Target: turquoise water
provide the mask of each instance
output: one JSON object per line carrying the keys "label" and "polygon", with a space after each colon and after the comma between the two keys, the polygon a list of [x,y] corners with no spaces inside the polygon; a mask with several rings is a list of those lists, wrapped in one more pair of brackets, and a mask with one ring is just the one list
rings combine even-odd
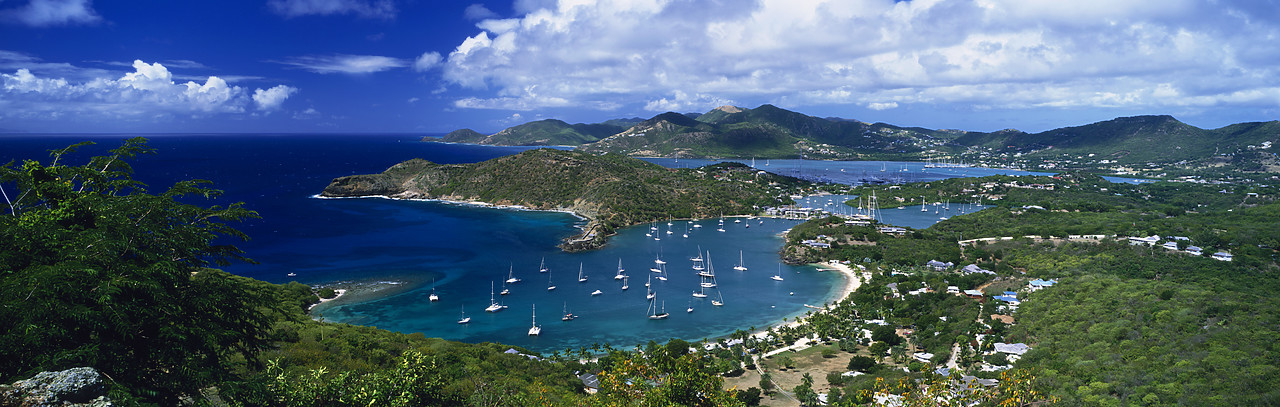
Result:
{"label": "turquoise water", "polygon": [[[842,283],[840,274],[778,264],[777,253],[782,243],[777,234],[799,223],[787,220],[756,220],[747,227],[728,218],[724,232],[717,232],[716,220],[703,220],[683,239],[685,222],[675,220],[671,236],[662,223],[659,241],[647,236],[647,225],[624,229],[603,250],[573,254],[564,253],[554,246],[582,221],[568,214],[494,209],[433,202],[375,199],[314,199],[335,176],[376,172],[413,157],[444,163],[476,162],[529,149],[416,142],[421,135],[151,135],[151,144],[159,153],[136,160],[137,177],[157,192],[177,180],[206,179],[227,193],[217,200],[192,202],[204,205],[222,205],[242,201],[263,218],[235,225],[253,238],[247,242],[233,242],[260,264],[234,264],[226,271],[272,282],[298,281],[311,284],[382,281],[399,283],[398,295],[318,308],[326,321],[345,322],[470,342],[498,341],[546,351],[607,343],[626,347],[651,340],[712,338],[754,326],[759,328],[809,311],[805,304],[818,305],[832,296]],[[115,146],[130,135],[16,135],[0,137],[0,161],[48,157],[46,150],[89,139],[100,143],[62,160],[75,164]],[[710,252],[725,305],[719,308],[689,295],[699,283],[689,261],[700,249]],[[656,255],[668,261],[668,281],[652,283],[671,318],[655,321],[646,318],[645,283]],[[878,163],[796,162],[785,160],[759,166],[771,170],[805,166],[805,173],[882,167]],[[510,266],[523,281],[511,287],[512,294],[501,299],[510,308],[497,314],[483,312],[489,301],[490,283],[504,281]],[[934,220],[907,210],[897,222],[886,209],[886,222],[924,228]],[[620,281],[613,280],[619,257],[628,271],[630,290],[622,292]],[[536,303],[541,337],[528,337],[531,308]],[[547,292],[547,275],[536,272],[544,257],[557,290]],[[567,323],[559,318],[565,306],[581,318]],[[473,322],[464,326],[456,323],[463,306]],[[579,263],[590,277],[587,283],[576,283]],[[749,271],[734,271],[741,250]],[[439,302],[428,301],[434,279]],[[785,278],[781,283],[768,278],[777,271]],[[918,164],[885,163],[887,169]]]}
{"label": "turquoise water", "polygon": [[[547,352],[608,342],[616,346],[631,346],[652,340],[712,338],[755,326],[761,327],[806,311],[804,304],[820,304],[836,292],[844,281],[837,272],[818,272],[812,267],[782,265],[776,253],[781,247],[780,233],[799,222],[773,219],[741,220],[727,219],[722,233],[716,220],[674,221],[670,227],[661,222],[654,241],[650,225],[627,228],[612,238],[604,249],[582,253],[563,253],[553,246],[571,231],[576,219],[564,214],[481,208],[434,202],[395,202],[378,199],[329,200],[357,216],[389,212],[408,217],[430,216],[433,222],[446,222],[455,225],[448,234],[456,238],[422,246],[423,262],[399,269],[400,274],[414,273],[419,281],[435,277],[438,302],[430,302],[431,284],[392,297],[323,309],[326,320],[366,325],[403,332],[421,332],[429,336],[470,342],[495,341]],[[690,266],[699,249],[709,253],[724,306],[713,306],[714,289],[705,300],[691,295],[701,282]],[[510,270],[523,281],[507,286],[511,295],[495,297],[509,308],[496,313],[484,312],[491,298],[490,283],[501,290]],[[650,282],[659,305],[671,315],[667,320],[649,320],[645,284]],[[408,236],[422,225],[407,224],[402,227],[380,228],[376,235]],[[537,337],[527,336],[534,304],[543,333]],[[620,259],[626,271],[629,290],[621,290],[622,281],[614,279]],[[667,262],[665,274],[650,271],[658,257]],[[476,226],[488,233],[472,233],[464,224],[483,218]],[[464,309],[472,321],[464,326],[456,323]],[[571,322],[560,320],[565,309],[579,317]],[[739,263],[739,250],[748,270],[738,271],[731,268]],[[578,283],[579,264],[588,280]],[[769,279],[779,271],[785,281]],[[538,273],[544,261],[549,273]],[[361,242],[382,247],[384,242]],[[550,282],[556,289],[546,290]]]}

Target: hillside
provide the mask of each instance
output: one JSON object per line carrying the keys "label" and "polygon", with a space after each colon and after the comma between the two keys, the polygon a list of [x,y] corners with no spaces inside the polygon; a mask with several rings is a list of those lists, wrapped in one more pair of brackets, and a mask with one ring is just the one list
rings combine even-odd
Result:
{"label": "hillside", "polygon": [[616,133],[624,129],[623,124],[632,123],[626,120],[611,121],[599,124],[570,124],[555,118],[521,124],[501,131],[492,135],[487,135],[468,129],[455,130],[437,141],[460,143],[466,143],[507,146],[568,145],[578,145],[592,142]]}
{"label": "hillside", "polygon": [[616,228],[663,219],[705,217],[757,213],[759,207],[788,203],[791,190],[808,184],[797,179],[760,172],[739,164],[721,164],[694,169],[673,170],[639,160],[615,154],[596,155],[580,152],[539,149],[474,164],[444,165],[422,160],[411,160],[396,165],[381,174],[348,176],[333,180],[323,191],[322,196],[339,197],[381,195],[403,198],[419,198],[485,202],[500,205],[516,205],[535,209],[571,211],[591,221],[580,236],[571,237],[563,246],[567,251],[597,248]]}
{"label": "hillside", "polygon": [[598,124],[569,124],[554,119],[522,124],[488,136],[466,129],[448,134],[443,141],[499,145],[572,145],[583,151],[643,156],[694,158],[794,158],[853,160],[947,160],[1005,165],[1016,161],[1047,169],[1076,169],[1175,163],[1180,168],[1224,168],[1264,172],[1280,170],[1280,160],[1269,146],[1280,142],[1280,121],[1233,124],[1219,129],[1200,129],[1166,115],[1125,117],[1100,122],[1033,133],[1010,129],[993,132],[977,132],[906,127],[838,118],[820,118],[768,105],[750,109],[725,105],[702,114],[663,113],[648,119],[617,119]]}

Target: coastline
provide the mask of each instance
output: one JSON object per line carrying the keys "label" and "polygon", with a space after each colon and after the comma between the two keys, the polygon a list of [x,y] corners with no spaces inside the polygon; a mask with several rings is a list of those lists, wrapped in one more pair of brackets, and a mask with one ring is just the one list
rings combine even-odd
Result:
{"label": "coastline", "polygon": [[[828,312],[860,287],[867,276],[861,276],[850,266],[838,263],[812,263],[811,266],[817,267],[819,272],[830,271],[840,272],[844,280],[844,285],[832,301],[826,301],[826,306],[818,307],[806,304],[806,308],[817,309],[815,313],[823,313]],[[768,336],[770,328],[775,330],[786,327],[798,327],[804,323],[802,314],[788,321],[780,321],[772,325],[762,328],[750,333],[751,337],[758,339],[762,339]],[[796,344],[769,352],[774,354],[793,349]]]}

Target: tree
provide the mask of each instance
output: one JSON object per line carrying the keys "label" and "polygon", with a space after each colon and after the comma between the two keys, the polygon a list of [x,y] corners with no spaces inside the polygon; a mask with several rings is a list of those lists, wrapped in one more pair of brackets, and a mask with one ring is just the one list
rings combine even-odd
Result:
{"label": "tree", "polygon": [[849,362],[847,368],[852,371],[867,372],[876,366],[876,361],[870,357],[864,356],[853,356]]}
{"label": "tree", "polygon": [[220,244],[225,238],[247,238],[226,224],[258,216],[238,203],[225,207],[202,207],[181,202],[195,197],[214,198],[221,192],[207,187],[205,181],[182,181],[158,195],[148,194],[141,183],[133,179],[129,159],[152,152],[141,138],[133,138],[107,156],[93,157],[83,166],[67,166],[60,162],[86,142],[52,152],[49,165],[32,160],[0,166],[0,190],[7,206],[0,217],[0,378],[10,379],[44,370],[58,370],[78,366],[92,366],[112,377],[114,382],[156,401],[169,401],[229,376],[235,367],[229,362],[238,354],[248,361],[264,345],[281,303],[266,291],[246,289],[249,280],[206,268],[247,260],[235,246]]}

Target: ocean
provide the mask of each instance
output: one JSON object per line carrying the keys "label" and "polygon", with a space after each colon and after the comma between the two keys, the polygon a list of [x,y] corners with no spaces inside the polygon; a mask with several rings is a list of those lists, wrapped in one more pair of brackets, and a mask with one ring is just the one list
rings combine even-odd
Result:
{"label": "ocean", "polygon": [[[843,276],[808,266],[788,266],[778,261],[782,233],[799,222],[791,220],[726,218],[722,233],[717,219],[640,225],[620,231],[603,250],[563,254],[555,245],[583,222],[570,214],[493,208],[429,201],[401,201],[377,198],[323,199],[315,197],[334,177],[376,172],[413,157],[444,163],[476,162],[524,151],[527,147],[497,147],[420,142],[421,135],[386,134],[332,135],[146,135],[158,153],[135,161],[136,176],[155,194],[179,179],[207,179],[226,193],[215,200],[194,203],[208,206],[242,202],[263,217],[236,225],[253,240],[235,243],[260,264],[234,264],[226,271],[267,281],[364,287],[364,294],[317,307],[315,314],[323,319],[468,342],[501,342],[545,352],[602,344],[627,347],[653,340],[716,338],[740,329],[760,328],[809,312],[807,305],[822,305],[839,291]],[[76,165],[119,145],[128,135],[76,135],[0,135],[0,162],[35,158],[47,162],[47,150],[87,140],[99,143],[63,160]],[[716,271],[716,286],[704,300],[690,294],[701,287],[690,258],[706,252]],[[508,285],[509,295],[493,297],[509,308],[495,313],[484,312],[493,290],[499,292],[510,275],[523,281]],[[850,164],[808,161],[791,163],[812,173]],[[907,226],[924,227],[937,220],[918,211],[904,210],[898,215],[914,217]],[[649,320],[651,303],[671,314],[664,320]],[[629,290],[621,290],[623,280],[614,280],[620,260],[626,271]],[[658,258],[665,262],[664,282],[650,269]],[[541,336],[529,337],[535,307]],[[656,294],[656,304],[646,300],[646,282]],[[560,320],[565,311],[578,315],[574,321]],[[456,323],[463,313],[473,319],[468,325]],[[722,297],[724,306],[712,306],[709,300]],[[886,168],[919,164],[885,163]],[[664,165],[686,166],[689,159]],[[741,260],[749,270],[734,270]],[[578,283],[579,268],[588,280]],[[777,272],[784,281],[769,279]],[[427,300],[435,292],[440,301]]]}

